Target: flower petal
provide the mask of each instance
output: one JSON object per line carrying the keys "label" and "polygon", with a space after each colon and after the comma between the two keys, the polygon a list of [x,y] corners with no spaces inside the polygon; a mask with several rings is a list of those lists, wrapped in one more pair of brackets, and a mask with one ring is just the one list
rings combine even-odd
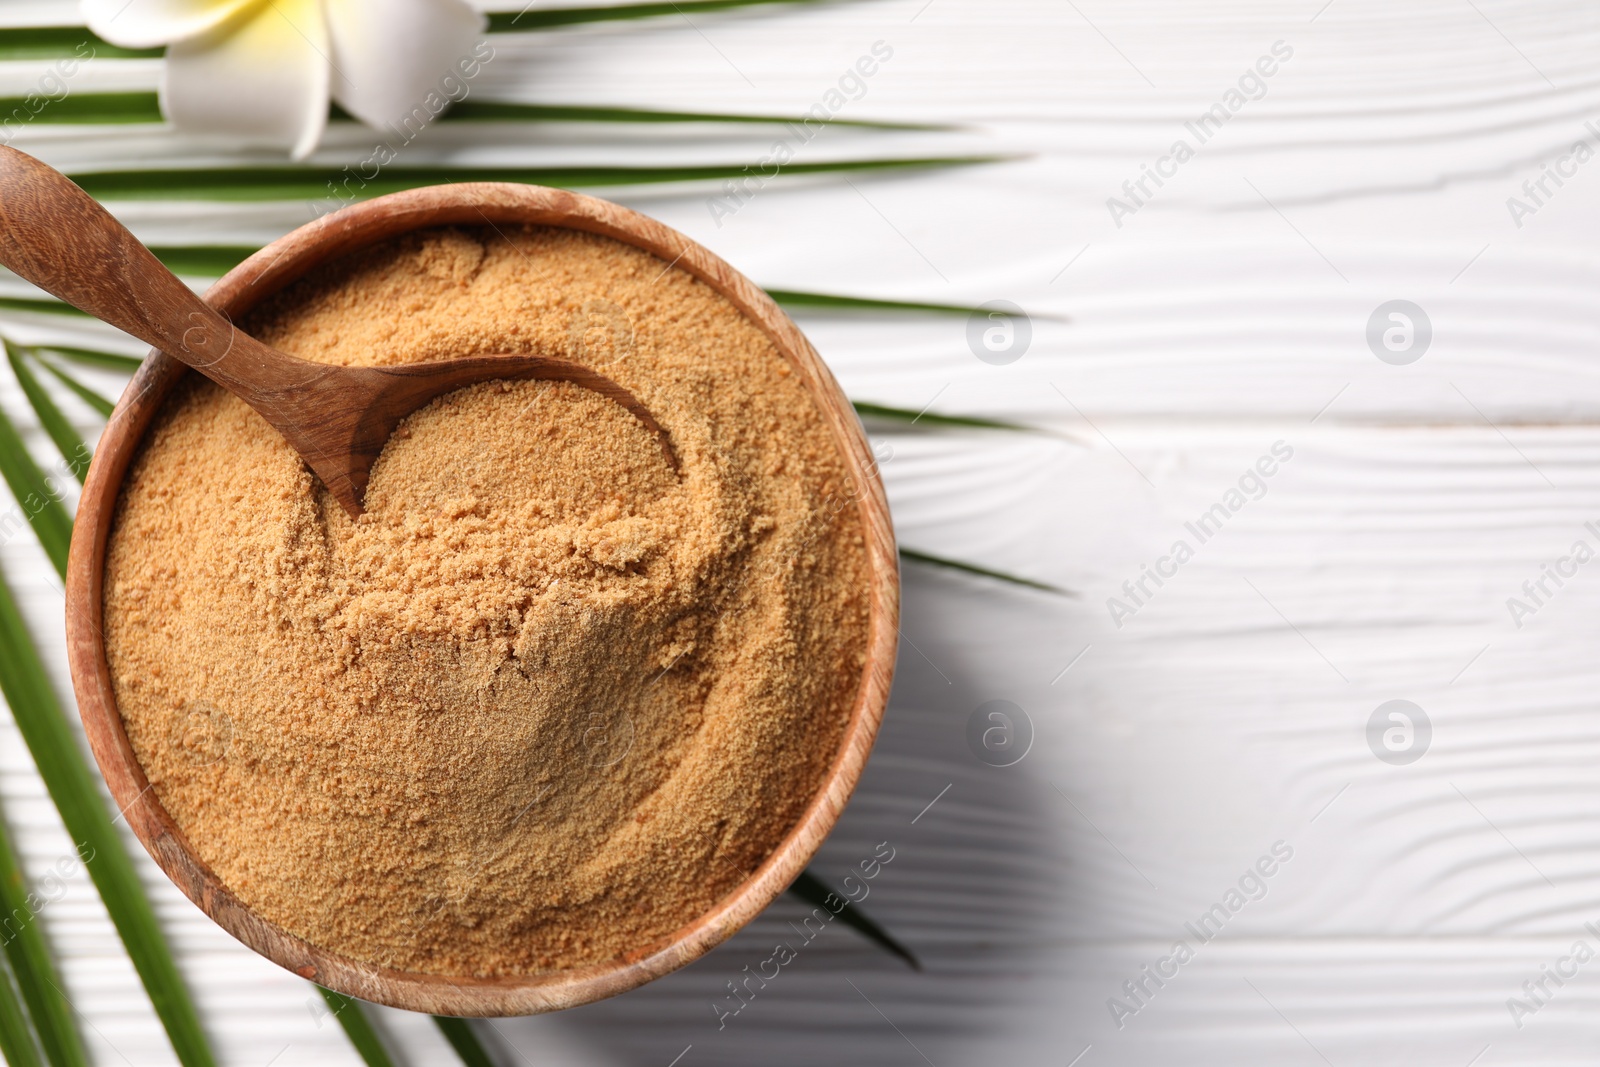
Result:
{"label": "flower petal", "polygon": [[81,12],[90,30],[113,45],[130,48],[147,48],[182,40],[213,30],[249,6],[262,6],[263,0],[81,0]]}
{"label": "flower petal", "polygon": [[372,127],[396,126],[415,115],[424,122],[443,109],[448,100],[465,94],[462,62],[470,63],[473,73],[492,52],[473,53],[486,28],[486,18],[461,0],[327,0],[328,20],[333,41],[334,97],[349,113]]}
{"label": "flower petal", "polygon": [[177,43],[168,50],[160,91],[162,111],[182,131],[229,135],[251,142],[290,147],[295,159],[306,157],[317,145],[326,123],[330,88],[330,43],[320,0],[270,0],[259,9],[206,35]]}

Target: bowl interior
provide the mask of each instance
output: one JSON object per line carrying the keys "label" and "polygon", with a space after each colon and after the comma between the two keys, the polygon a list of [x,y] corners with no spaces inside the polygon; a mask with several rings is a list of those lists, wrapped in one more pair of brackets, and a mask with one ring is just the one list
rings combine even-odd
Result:
{"label": "bowl interior", "polygon": [[635,956],[577,969],[502,978],[447,977],[376,967],[317,947],[265,920],[241,903],[197,856],[160,803],[132,751],[113,693],[102,630],[103,572],[108,537],[119,487],[149,424],[187,368],[159,351],[151,354],[124,394],[102,437],[84,488],[73,537],[66,592],[68,647],[72,677],[90,746],[119,808],[147,850],[177,886],[218,924],[254,950],[295,973],[346,995],[415,1011],[476,1016],[528,1014],[576,1006],[633,988],[700,957],[759,913],[798,876],[835,822],[861,774],[887,702],[898,630],[898,560],[881,481],[859,421],[833,378],[799,330],[766,294],[710,252],[653,220],[609,202],[558,190],[503,184],[459,184],[395,194],[347,207],[288,234],[245,261],[210,290],[207,300],[234,318],[325,262],[404,232],[443,225],[526,224],[571,228],[603,235],[643,249],[715,288],[766,334],[812,397],[854,480],[869,569],[869,634],[858,695],[831,766],[801,818],[756,871],[708,912]]}

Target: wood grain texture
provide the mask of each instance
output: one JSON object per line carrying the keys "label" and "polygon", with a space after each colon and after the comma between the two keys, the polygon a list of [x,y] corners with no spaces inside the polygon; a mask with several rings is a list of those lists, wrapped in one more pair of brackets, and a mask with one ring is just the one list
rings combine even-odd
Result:
{"label": "wood grain texture", "polygon": [[129,387],[102,436],[79,503],[66,589],[68,647],[78,704],[88,740],[120,812],[154,859],[184,894],[236,938],[293,973],[344,994],[413,1011],[470,1016],[531,1014],[576,1006],[631,989],[699,958],[756,916],[797,877],[838,818],[862,773],[888,698],[898,626],[898,564],[886,500],[859,422],[826,368],[795,326],[764,293],[711,253],[646,217],[594,198],[529,186],[462,184],[426,189],[365,202],[290,233],[246,261],[210,290],[208,301],[230,320],[323,263],[401,233],[453,223],[539,224],[599,233],[650,252],[690,273],[721,293],[766,334],[809,392],[854,481],[869,565],[869,633],[860,687],[831,767],[797,824],[755,872],[711,911],[681,928],[664,945],[612,963],[541,975],[491,979],[423,974],[378,967],[316,947],[257,916],[199,859],[164,808],[133,753],[117,708],[103,641],[104,558],[119,486],[147,427],[186,368],[165,352],[152,352]]}

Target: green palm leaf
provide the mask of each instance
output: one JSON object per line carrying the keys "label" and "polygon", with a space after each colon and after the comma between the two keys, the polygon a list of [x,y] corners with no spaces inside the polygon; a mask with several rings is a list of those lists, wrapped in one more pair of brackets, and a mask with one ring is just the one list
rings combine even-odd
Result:
{"label": "green palm leaf", "polygon": [[488,1055],[468,1021],[464,1019],[444,1016],[433,1016],[434,1022],[443,1035],[467,1067],[495,1067],[493,1060]]}
{"label": "green palm leaf", "polygon": [[1033,428],[1020,424],[972,416],[944,415],[859,401],[854,401],[852,406],[863,419],[874,418],[935,427],[996,429],[1018,432],[1033,432]]}
{"label": "green palm leaf", "polygon": [[1078,594],[1053,585],[952,559],[938,556],[900,546],[898,550],[900,557],[904,560],[1004,582],[1065,597],[1074,597]]}
{"label": "green palm leaf", "polygon": [[97,350],[59,346],[42,346],[43,350],[60,356],[75,363],[96,368],[130,373],[137,370],[143,363],[142,358]]}
{"label": "green palm leaf", "polygon": [[331,990],[318,986],[319,991],[367,1067],[394,1067],[393,1062],[371,1022],[363,1012],[359,1001],[342,995]]}
{"label": "green palm leaf", "polygon": [[[61,486],[53,487],[26,450],[21,438],[9,418],[0,413],[0,472],[28,521],[32,525],[46,553],[59,575],[64,579],[72,524],[61,499]],[[11,522],[20,523],[21,519],[14,514],[0,515],[0,537],[15,532],[6,528]],[[21,720],[21,713],[13,703],[13,710]]]}
{"label": "green palm leaf", "polygon": [[[891,953],[900,958],[915,970],[922,971],[922,964],[911,951],[887,932],[883,927],[865,915],[854,903],[850,902],[836,913],[843,922]],[[823,881],[811,873],[808,867],[789,887],[788,892],[799,899],[816,907],[822,907],[832,913],[833,909],[827,906],[827,898],[834,895]]]}
{"label": "green palm leaf", "polygon": [[40,1067],[39,1050],[13,983],[9,967],[0,962],[0,1051],[9,1067]]}
{"label": "green palm leaf", "polygon": [[768,289],[768,294],[776,301],[787,306],[822,310],[926,313],[965,316],[976,314],[986,314],[988,310],[976,306],[854,297],[833,294],[777,289]]}
{"label": "green palm leaf", "polygon": [[[15,123],[36,122],[43,124],[99,124],[160,123],[163,119],[156,92],[134,92],[90,93],[71,93],[34,110],[25,97],[0,97],[0,124],[10,117]],[[0,56],[5,56],[4,45],[9,31],[0,30]]]}
{"label": "green palm leaf", "polygon": [[[458,121],[607,122],[648,124],[667,123],[712,123],[782,125],[820,121],[814,117],[727,113],[670,111],[594,105],[549,105],[467,99],[455,104],[439,116],[439,121]],[[950,125],[903,123],[871,120],[830,118],[822,121],[826,125],[870,129],[912,131],[934,131],[955,129]]]}
{"label": "green palm leaf", "polygon": [[112,45],[80,25],[7,27],[0,30],[0,59],[11,60],[67,58],[145,58],[160,57],[164,52],[163,48],[128,49]]}
{"label": "green palm leaf", "polygon": [[[34,356],[42,366],[103,417],[109,417],[114,410],[114,403],[80,382],[54,363],[38,355],[35,349]],[[83,480],[80,473],[79,481]]]}
{"label": "green palm leaf", "polygon": [[[87,1067],[88,1059],[72,1017],[72,1010],[61,990],[61,985],[33,907],[29,903],[29,890],[9,838],[4,820],[0,818],[0,916],[3,920],[4,951],[36,1030],[39,1045],[51,1067]],[[7,1043],[0,1035],[0,1047]]]}
{"label": "green palm leaf", "polygon": [[[437,117],[439,122],[599,122],[645,124],[678,123],[710,123],[778,125],[821,121],[825,125],[884,130],[949,130],[951,126],[837,118],[820,120],[804,116],[656,110],[606,105],[553,105],[468,99],[456,103]],[[31,121],[52,125],[84,125],[157,124],[165,121],[155,91],[94,92],[74,93],[34,110],[26,97],[0,97],[0,124],[10,115],[16,123]],[[330,109],[331,121],[355,121],[336,106]]]}
{"label": "green palm leaf", "polygon": [[808,0],[678,0],[678,2],[657,2],[596,6],[555,7],[532,10],[525,8],[519,12],[492,12],[489,16],[490,33],[542,30],[572,25],[604,21],[627,20],[678,15],[686,19],[691,14],[713,13],[732,9],[778,3],[795,4]]}
{"label": "green palm leaf", "polygon": [[[248,201],[279,200],[336,200],[342,182],[361,182],[350,169],[321,165],[270,165],[256,167],[147,169],[79,172],[71,175],[76,183],[98,199]],[[661,167],[635,166],[480,167],[430,166],[387,167],[371,180],[347,190],[353,197],[364,198],[449,182],[505,182],[544,185],[561,188],[602,187],[712,181],[751,176],[751,164],[705,164]],[[984,164],[1010,158],[996,155],[847,160],[790,164],[782,168],[783,175],[793,176],[919,169]]]}
{"label": "green palm leaf", "polygon": [[81,484],[89,465],[90,453],[85,443],[28,367],[21,350],[8,339],[0,338],[6,352],[7,358],[22,390],[32,406],[42,426],[66,462],[70,471]]}
{"label": "green palm leaf", "polygon": [[256,246],[218,245],[214,246],[150,246],[150,250],[174,273],[208,277],[219,277],[259,250]]}
{"label": "green palm leaf", "polygon": [[55,299],[41,298],[0,297],[0,310],[6,310],[82,317],[84,313],[70,305]]}
{"label": "green palm leaf", "polygon": [[[183,1067],[213,1067],[214,1060],[195,1010],[131,860],[102,801],[91,770],[48,679],[48,675],[7,584],[0,575],[0,688],[37,768],[71,838],[93,858],[87,868]],[[0,441],[0,455],[12,454],[17,435],[9,420],[0,414],[0,423],[12,442]]]}

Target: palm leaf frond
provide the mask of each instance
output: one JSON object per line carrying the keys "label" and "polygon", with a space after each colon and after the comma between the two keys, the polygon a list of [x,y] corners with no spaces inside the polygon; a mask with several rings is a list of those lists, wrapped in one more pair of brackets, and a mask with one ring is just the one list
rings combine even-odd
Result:
{"label": "palm leaf frond", "polygon": [[[933,131],[954,129],[947,125],[806,116],[660,110],[607,105],[559,105],[468,99],[455,103],[437,117],[439,122],[592,122],[642,124],[699,123],[782,125],[815,123],[821,125],[884,130]],[[39,107],[30,106],[29,97],[0,97],[0,125],[11,115],[17,123],[32,121],[48,125],[97,125],[158,124],[164,121],[156,91],[125,91],[121,92],[74,93]],[[357,121],[335,105],[328,114],[331,121]]]}
{"label": "palm leaf frond", "polygon": [[[103,417],[109,418],[115,407],[114,403],[77,380],[53,362],[34,353],[39,363],[65,386]],[[59,448],[62,442],[56,441]],[[83,480],[81,473],[78,480]]]}
{"label": "palm leaf frond", "polygon": [[1033,432],[1033,428],[1021,424],[973,416],[944,415],[854,400],[853,407],[862,418],[874,418],[888,420],[909,425],[923,424],[936,427],[993,429],[1020,432]]}
{"label": "palm leaf frond", "polygon": [[672,111],[596,105],[551,105],[472,100],[460,101],[439,116],[440,121],[610,122],[647,124],[670,123],[723,123],[728,124],[799,125],[814,122],[824,125],[868,129],[906,131],[942,131],[956,128],[948,125],[893,122],[877,120],[828,118],[819,120],[815,117],[733,113]]}
{"label": "palm leaf frond", "polygon": [[131,49],[113,45],[92,33],[83,25],[57,25],[53,26],[16,26],[0,29],[0,60],[15,60],[69,58],[153,58],[163,56],[164,48]]}
{"label": "palm leaf frond", "polygon": [[90,462],[90,453],[85,443],[27,365],[23,352],[8,339],[0,338],[6,352],[7,358],[21,388],[36,414],[42,427],[55,445],[75,478],[82,483]]}
{"label": "palm leaf frond", "polygon": [[467,1067],[495,1067],[494,1061],[490,1058],[467,1019],[442,1016],[433,1016],[434,1021],[439,1030]]}
{"label": "palm leaf frond", "polygon": [[322,987],[318,986],[319,991],[367,1067],[394,1067],[393,1061],[384,1047],[374,1027],[362,1010],[359,1001]]}
{"label": "palm leaf frond", "polygon": [[[922,964],[911,951],[887,932],[884,928],[864,914],[857,905],[851,902],[834,914],[845,923],[878,945],[904,961],[916,971],[922,970]],[[833,913],[827,906],[827,898],[834,895],[824,882],[807,869],[787,888],[790,894],[815,907],[822,907]]]}
{"label": "palm leaf frond", "polygon": [[691,14],[702,14],[777,3],[798,4],[809,0],[678,0],[678,2],[653,2],[613,5],[558,7],[530,10],[495,12],[489,14],[490,33],[525,32],[598,22],[651,18],[678,15],[686,19]]}
{"label": "palm leaf frond", "polygon": [[43,298],[0,297],[0,310],[14,311],[85,317],[86,313],[71,305],[55,299]]}
{"label": "palm leaf frond", "polygon": [[141,358],[103,351],[55,345],[45,345],[41,349],[62,357],[72,362],[96,368],[130,373],[137,370],[143,363]]}
{"label": "palm leaf frond", "polygon": [[[0,575],[0,689],[51,798],[75,843],[183,1067],[212,1067],[215,1063],[195,1010],[136,871],[101,798],[96,781],[49,680],[46,669],[7,584]],[[2,415],[0,423],[14,440],[17,432]],[[11,445],[0,441],[0,456],[11,452]]]}
{"label": "palm leaf frond", "polygon": [[[18,122],[34,121],[43,124],[79,125],[83,124],[108,125],[163,122],[156,92],[71,93],[36,109],[29,106],[29,97],[0,97],[0,124],[9,117]],[[9,31],[0,30],[0,57],[8,58],[4,45]]]}
{"label": "palm leaf frond", "polygon": [[0,962],[0,1051],[9,1067],[42,1067],[38,1047],[14,985],[9,966]]}
{"label": "palm leaf frond", "polygon": [[926,313],[963,316],[986,314],[988,310],[974,306],[940,303],[904,301],[884,299],[853,297],[835,294],[769,288],[768,293],[777,302],[789,307],[824,310]]}
{"label": "palm leaf frond", "polygon": [[153,246],[149,248],[165,266],[174,273],[205,277],[220,277],[259,250],[256,246],[238,245]]}
{"label": "palm leaf frond", "polygon": [[902,559],[926,565],[952,570],[970,575],[988,578],[1065,597],[1074,597],[1078,594],[1053,585],[980,566],[930,554],[900,546],[898,552]]}
{"label": "palm leaf frond", "polygon": [[[64,580],[72,523],[61,500],[61,487],[50,485],[47,477],[28,453],[17,430],[9,418],[0,413],[0,474],[16,499],[18,507],[0,516],[0,536],[12,535],[16,531],[5,527],[22,524],[23,516],[31,524],[55,570]],[[13,711],[22,717],[13,703]]]}
{"label": "palm leaf frond", "polygon": [[[72,1017],[71,1008],[61,990],[61,983],[30,900],[31,895],[8,835],[4,820],[0,818],[0,910],[4,916],[4,951],[37,1035],[39,1046],[51,1067],[87,1067],[89,1060]],[[0,1047],[7,1044],[0,1035]]]}
{"label": "palm leaf frond", "polygon": [[[184,199],[218,201],[335,200],[346,181],[359,181],[347,169],[323,165],[297,166],[272,165],[256,167],[216,168],[169,168],[80,172],[72,175],[74,181],[97,199],[156,200]],[[454,182],[510,182],[567,188],[627,186],[710,181],[751,177],[753,164],[706,164],[662,167],[636,166],[481,167],[423,166],[389,167],[373,179],[345,192],[360,199],[432,185]],[[789,164],[781,169],[784,176],[822,175],[963,166],[999,162],[1013,157],[994,155],[857,159]]]}

